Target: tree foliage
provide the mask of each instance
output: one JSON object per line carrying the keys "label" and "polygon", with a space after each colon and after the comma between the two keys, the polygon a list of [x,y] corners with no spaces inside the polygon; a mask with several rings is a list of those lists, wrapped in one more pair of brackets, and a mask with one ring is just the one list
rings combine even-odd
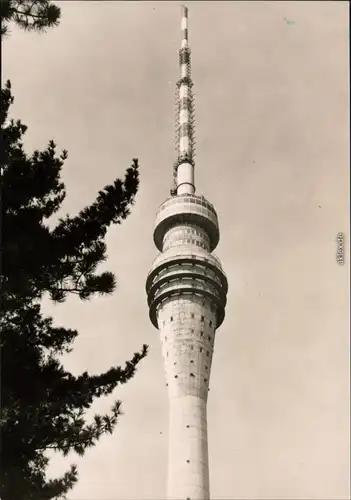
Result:
{"label": "tree foliage", "polygon": [[61,11],[59,7],[55,5],[49,0],[0,0],[1,30],[1,35],[6,35],[8,32],[8,26],[10,22],[14,22],[19,27],[27,31],[46,32],[47,29],[58,25],[60,19]]}
{"label": "tree foliage", "polygon": [[120,401],[114,404],[109,414],[96,416],[88,423],[86,413],[95,399],[112,393],[116,386],[125,383],[133,377],[138,363],[147,353],[146,345],[123,367],[116,366],[99,375],[90,375],[86,372],[76,377],[65,370],[59,356],[70,351],[72,343],[78,335],[78,331],[54,326],[52,318],[44,316],[41,310],[41,300],[46,292],[54,302],[62,302],[72,293],[86,300],[97,294],[111,294],[115,287],[115,276],[110,272],[97,272],[98,265],[106,260],[106,245],[104,239],[109,225],[121,223],[130,213],[139,185],[138,161],[134,159],[123,180],[118,179],[100,191],[95,201],[74,217],[67,215],[59,219],[55,227],[49,228],[48,219],[59,210],[66,195],[65,187],[60,178],[61,169],[67,157],[66,150],[57,155],[55,142],[50,141],[45,151],[35,151],[29,156],[23,149],[23,136],[28,128],[20,122],[9,118],[9,109],[13,100],[9,81],[2,92],[0,113],[2,149],[1,154],[2,180],[2,248],[3,278],[1,298],[2,398],[1,429],[2,436],[1,465],[1,500],[43,500],[64,497],[77,481],[77,470],[74,465],[63,477],[50,481],[45,477],[48,461],[46,450],[53,449],[67,455],[71,450],[82,455],[88,447],[94,446],[103,434],[112,433],[120,414]]}

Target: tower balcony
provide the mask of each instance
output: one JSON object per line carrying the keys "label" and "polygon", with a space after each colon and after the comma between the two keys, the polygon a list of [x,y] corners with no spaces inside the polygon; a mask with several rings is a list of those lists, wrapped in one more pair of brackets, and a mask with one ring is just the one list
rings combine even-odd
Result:
{"label": "tower balcony", "polygon": [[173,247],[162,253],[156,258],[148,275],[146,283],[150,319],[154,326],[158,328],[157,312],[164,302],[169,300],[173,297],[183,295],[195,295],[209,298],[216,312],[216,329],[220,326],[224,319],[225,312],[226,298],[228,287],[227,279],[218,258],[201,248],[197,248],[190,245],[185,245],[177,247]]}

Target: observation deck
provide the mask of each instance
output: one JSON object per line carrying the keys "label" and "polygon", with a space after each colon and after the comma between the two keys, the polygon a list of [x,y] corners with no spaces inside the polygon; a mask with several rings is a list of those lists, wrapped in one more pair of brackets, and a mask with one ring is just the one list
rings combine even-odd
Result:
{"label": "observation deck", "polygon": [[179,224],[194,224],[203,228],[210,240],[210,246],[209,251],[212,252],[216,247],[219,241],[219,230],[217,214],[212,204],[206,200],[203,196],[197,196],[193,194],[183,194],[168,198],[163,202],[159,208],[156,217],[154,233],[153,237],[156,246],[160,252],[163,250],[163,239],[167,231],[172,227]]}
{"label": "observation deck", "polygon": [[157,214],[154,232],[154,241],[157,247],[161,252],[154,261],[146,281],[150,319],[154,326],[158,328],[157,312],[159,307],[172,297],[183,295],[195,295],[209,298],[212,306],[216,311],[216,329],[220,326],[224,319],[228,284],[219,259],[210,252],[218,245],[219,237],[219,231],[217,214],[212,204],[203,197],[186,194],[168,198],[160,207]]}

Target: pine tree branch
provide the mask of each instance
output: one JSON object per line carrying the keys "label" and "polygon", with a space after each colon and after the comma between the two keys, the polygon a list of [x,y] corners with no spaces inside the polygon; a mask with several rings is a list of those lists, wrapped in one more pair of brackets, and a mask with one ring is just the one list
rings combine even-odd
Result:
{"label": "pine tree branch", "polygon": [[[53,230],[46,224],[46,220],[60,208],[65,196],[65,187],[60,178],[61,169],[68,154],[64,150],[60,156],[55,153],[56,144],[51,140],[44,151],[34,151],[30,157],[24,152],[23,139],[27,127],[20,122],[8,119],[9,108],[13,101],[10,82],[1,91],[0,121],[3,147],[1,153],[2,169],[3,232],[3,273],[5,278],[2,290],[2,316],[0,320],[0,346],[2,350],[2,412],[0,423],[2,438],[2,467],[0,479],[0,496],[2,500],[44,500],[57,499],[71,488],[76,478],[74,471],[56,480],[48,481],[45,474],[49,461],[45,454],[48,449],[55,449],[66,455],[71,449],[82,455],[88,447],[94,446],[102,435],[113,431],[120,414],[119,406],[115,406],[110,415],[96,416],[91,424],[86,424],[85,415],[96,398],[111,394],[118,385],[127,383],[134,375],[141,360],[146,356],[148,347],[144,345],[123,367],[115,366],[100,374],[94,375],[84,372],[76,376],[65,370],[60,360],[60,354],[70,351],[78,331],[54,326],[52,318],[43,316],[41,300],[46,292],[52,300],[63,301],[68,294],[78,294],[80,299],[87,299],[96,293],[113,293],[116,278],[109,272],[97,273],[98,265],[106,260],[107,250],[104,240],[110,224],[120,224],[129,214],[139,187],[138,161],[134,160],[123,180],[117,179],[98,193],[96,200],[74,217],[68,216],[60,220]],[[40,7],[47,5],[46,0],[40,0]],[[29,29],[40,26],[34,22]],[[46,13],[52,17],[56,12]]]}

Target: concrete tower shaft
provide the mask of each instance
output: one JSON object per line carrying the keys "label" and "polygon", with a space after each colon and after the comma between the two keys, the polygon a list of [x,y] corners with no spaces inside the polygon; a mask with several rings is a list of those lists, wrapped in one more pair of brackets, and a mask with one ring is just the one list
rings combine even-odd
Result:
{"label": "concrete tower shaft", "polygon": [[219,235],[217,215],[213,206],[203,197],[187,194],[170,197],[161,205],[157,214],[154,232],[154,241],[160,253],[154,261],[146,283],[151,321],[160,332],[164,365],[169,402],[169,454],[168,499],[209,500],[209,482],[206,407],[216,331],[224,319],[227,289],[227,281],[219,260],[211,253],[218,243]]}

